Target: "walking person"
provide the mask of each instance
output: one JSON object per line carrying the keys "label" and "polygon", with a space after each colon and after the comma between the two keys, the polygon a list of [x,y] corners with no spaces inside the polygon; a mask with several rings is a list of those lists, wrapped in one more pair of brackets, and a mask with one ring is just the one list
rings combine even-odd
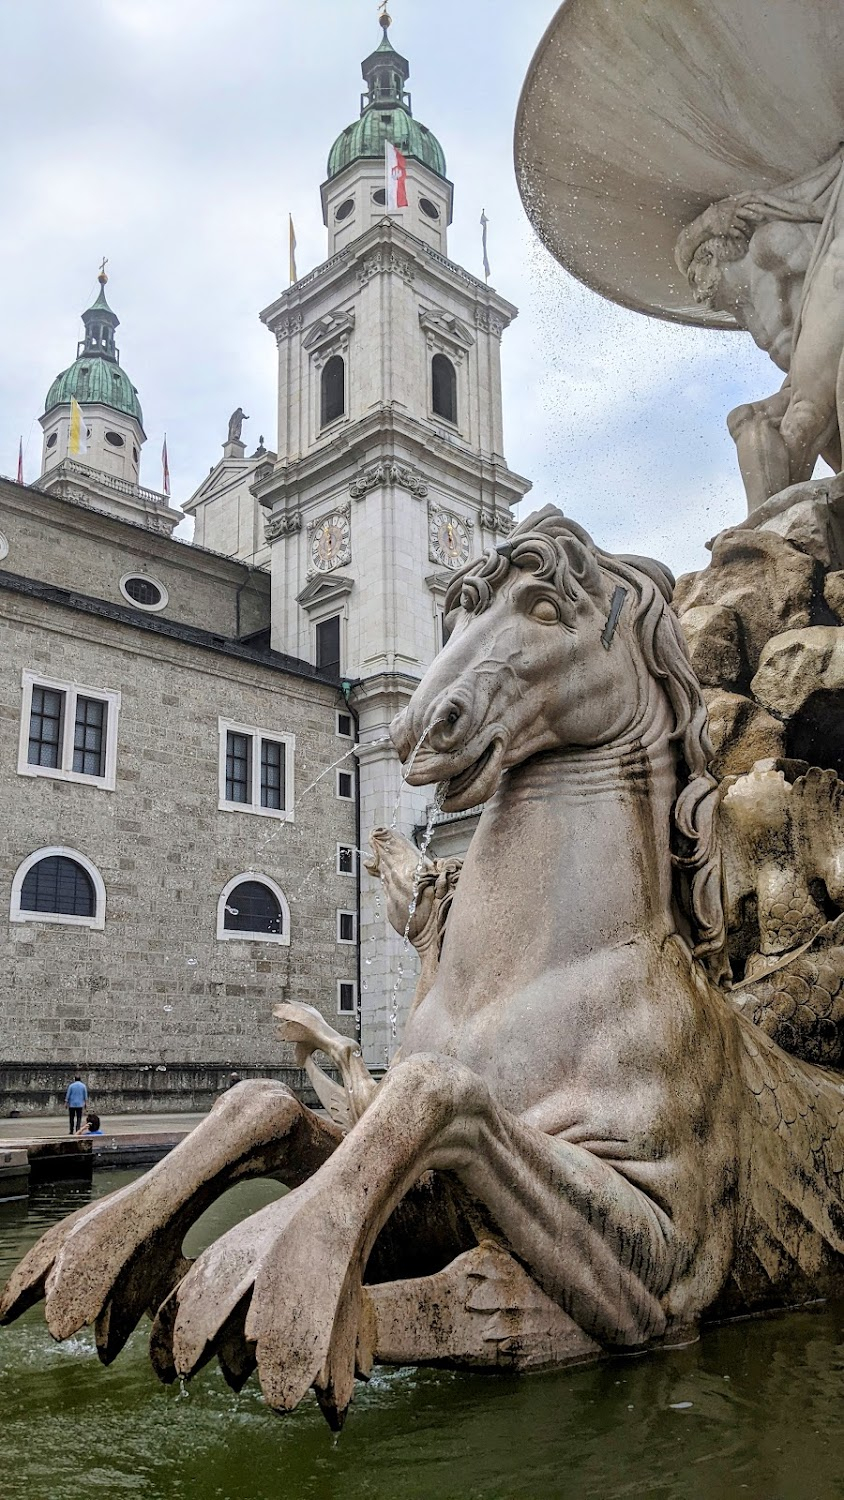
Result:
{"label": "walking person", "polygon": [[77,1074],[74,1079],[67,1087],[65,1101],[69,1115],[69,1134],[73,1135],[81,1127],[83,1107],[88,1103],[88,1089]]}

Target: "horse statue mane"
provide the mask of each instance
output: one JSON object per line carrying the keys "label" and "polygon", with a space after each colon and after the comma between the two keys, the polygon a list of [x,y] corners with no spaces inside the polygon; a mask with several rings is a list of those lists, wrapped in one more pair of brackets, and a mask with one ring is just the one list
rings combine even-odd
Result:
{"label": "horse statue mane", "polygon": [[677,899],[690,924],[693,950],[717,978],[725,972],[726,940],[721,849],[717,830],[718,784],[707,768],[712,756],[707,711],[699,683],[692,668],[680,625],[670,606],[675,579],[663,565],[651,559],[607,553],[596,546],[587,532],[550,504],[524,520],[507,540],[466,566],[454,578],[445,596],[446,617],[458,607],[472,614],[484,613],[512,567],[523,569],[552,584],[558,596],[565,624],[574,627],[579,596],[584,592],[600,610],[609,611],[613,592],[620,586],[634,597],[633,633],[649,674],[663,685],[673,713],[674,725],[671,737],[680,750],[679,789],[672,810],[671,844]]}

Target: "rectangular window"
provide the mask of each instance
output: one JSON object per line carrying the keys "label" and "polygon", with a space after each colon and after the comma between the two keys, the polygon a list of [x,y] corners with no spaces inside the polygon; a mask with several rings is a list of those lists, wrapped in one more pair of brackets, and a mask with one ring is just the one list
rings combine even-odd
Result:
{"label": "rectangular window", "polygon": [[340,615],[335,615],[316,624],[316,666],[336,676],[340,675],[341,663],[340,640]]}
{"label": "rectangular window", "polygon": [[293,782],[295,737],[219,719],[218,723],[220,740],[219,809],[227,811],[244,811],[293,820],[294,794]]}
{"label": "rectangular window", "polygon": [[35,684],[32,689],[28,762],[32,765],[57,769],[61,766],[65,693]]}
{"label": "rectangular window", "polygon": [[346,800],[354,800],[354,782],[353,773],[346,771],[337,771],[337,797]]}
{"label": "rectangular window", "polygon": [[342,737],[351,738],[353,734],[353,721],[351,715],[343,712],[337,712],[336,731],[337,735]]}
{"label": "rectangular window", "polygon": [[227,735],[226,764],[226,801],[242,804],[252,803],[251,779],[251,763],[252,739],[251,735],[229,731]]}
{"label": "rectangular window", "polygon": [[116,772],[117,723],[120,700],[120,693],[81,687],[75,684],[47,680],[25,670],[22,675],[23,694],[18,767],[19,774],[52,776],[57,779],[93,784],[108,790],[114,789]]}
{"label": "rectangular window", "polygon": [[356,940],[356,912],[338,909],[337,916],[337,939],[338,943],[354,944]]}
{"label": "rectangular window", "polygon": [[338,1013],[343,1014],[354,1014],[357,1008],[357,985],[355,981],[338,981],[337,989],[338,997]]}
{"label": "rectangular window", "polygon": [[337,844],[337,875],[356,876],[356,849],[352,846]]}

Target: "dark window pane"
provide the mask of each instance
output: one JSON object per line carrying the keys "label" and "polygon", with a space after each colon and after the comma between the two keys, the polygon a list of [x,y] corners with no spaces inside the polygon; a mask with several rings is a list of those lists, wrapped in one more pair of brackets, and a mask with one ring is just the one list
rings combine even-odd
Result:
{"label": "dark window pane", "polygon": [[349,799],[353,799],[353,778],[351,773],[345,772],[338,772],[338,785],[337,789],[339,798]]}
{"label": "dark window pane", "polygon": [[316,666],[339,676],[341,663],[340,658],[340,616],[334,616],[316,624]]}
{"label": "dark window pane", "polygon": [[435,354],[432,361],[432,407],[435,414],[453,423],[457,422],[456,372],[450,360],[442,354]]}
{"label": "dark window pane", "polygon": [[154,581],[144,576],[134,576],[126,580],[124,584],[125,592],[137,603],[147,606],[155,606],[161,603],[163,596],[161,590]]}
{"label": "dark window pane", "polygon": [[283,934],[283,914],[279,903],[273,892],[263,883],[256,881],[244,881],[237,885],[227,898],[224,915],[224,928],[228,931],[238,931],[251,934]]}
{"label": "dark window pane", "polygon": [[338,853],[338,869],[340,873],[347,874],[355,874],[354,860],[355,848],[348,846],[340,846]]}
{"label": "dark window pane", "polygon": [[350,1013],[355,1011],[356,1006],[355,985],[351,982],[342,982],[339,986],[339,1010],[344,1013]]}
{"label": "dark window pane", "polygon": [[285,764],[285,744],[270,740],[262,740],[261,749],[261,807],[281,810],[285,807],[284,794]]}
{"label": "dark window pane", "polygon": [[74,740],[73,771],[99,777],[104,775],[107,704],[101,700],[81,697],[77,697]]}
{"label": "dark window pane", "polygon": [[252,745],[251,736],[231,731],[227,732],[226,773],[226,801],[245,804],[251,803],[251,753]]}
{"label": "dark window pane", "polygon": [[353,729],[352,719],[350,715],[338,713],[337,720],[337,735],[344,737],[351,737]]}
{"label": "dark window pane", "polygon": [[33,688],[29,737],[28,764],[60,769],[63,727],[64,693],[35,685]]}
{"label": "dark window pane", "polygon": [[41,860],[29,870],[23,882],[20,901],[21,910],[26,911],[92,917],[96,915],[96,907],[94,886],[87,872],[76,862],[64,856],[50,856]]}
{"label": "dark window pane", "polygon": [[342,356],[336,355],[329,359],[323,369],[321,377],[321,425],[325,426],[343,416],[345,409],[345,364]]}
{"label": "dark window pane", "polygon": [[339,913],[339,937],[342,942],[354,942],[354,935],[355,918],[353,913],[345,912]]}

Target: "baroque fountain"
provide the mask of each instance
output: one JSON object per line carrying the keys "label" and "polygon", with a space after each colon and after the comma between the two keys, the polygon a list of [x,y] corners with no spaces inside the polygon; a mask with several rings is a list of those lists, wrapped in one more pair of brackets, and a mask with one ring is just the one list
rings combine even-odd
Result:
{"label": "baroque fountain", "polygon": [[[529,216],[560,261],[594,288],[641,312],[707,326],[744,328],[772,356],[786,382],[729,415],[748,498],[748,518],[713,541],[709,567],[677,582],[654,560],[611,554],[551,505],[455,577],[446,601],[452,635],[391,732],[412,785],[437,784],[445,812],[486,805],[465,861],[429,859],[391,830],[374,831],[369,872],[383,883],[390,920],[419,949],[422,969],[400,1046],[382,1082],[372,1081],[357,1050],[305,1005],[278,1006],[280,1034],[294,1044],[326,1109],[315,1114],[275,1081],[239,1083],[165,1160],[141,1178],[52,1226],[13,1271],[0,1305],[6,1323],[43,1298],[50,1333],[64,1341],[93,1324],[100,1358],[110,1364],[148,1312],[152,1366],[166,1384],[188,1378],[214,1357],[236,1392],[256,1369],[267,1404],[288,1413],[311,1391],[335,1428],[376,1363],[526,1371],[690,1344],[708,1324],[839,1296],[844,1289],[844,550],[839,368],[844,340],[839,264],[844,253],[844,121],[831,86],[844,61],[844,22],[801,0],[772,0],[762,36],[750,0],[641,6],[640,0],[567,0],[549,29],[529,72],[517,124],[517,169]],[[182,1248],[190,1226],[233,1183],[273,1176],[291,1189],[189,1259]],[[822,456],[836,477],[811,479]]]}

